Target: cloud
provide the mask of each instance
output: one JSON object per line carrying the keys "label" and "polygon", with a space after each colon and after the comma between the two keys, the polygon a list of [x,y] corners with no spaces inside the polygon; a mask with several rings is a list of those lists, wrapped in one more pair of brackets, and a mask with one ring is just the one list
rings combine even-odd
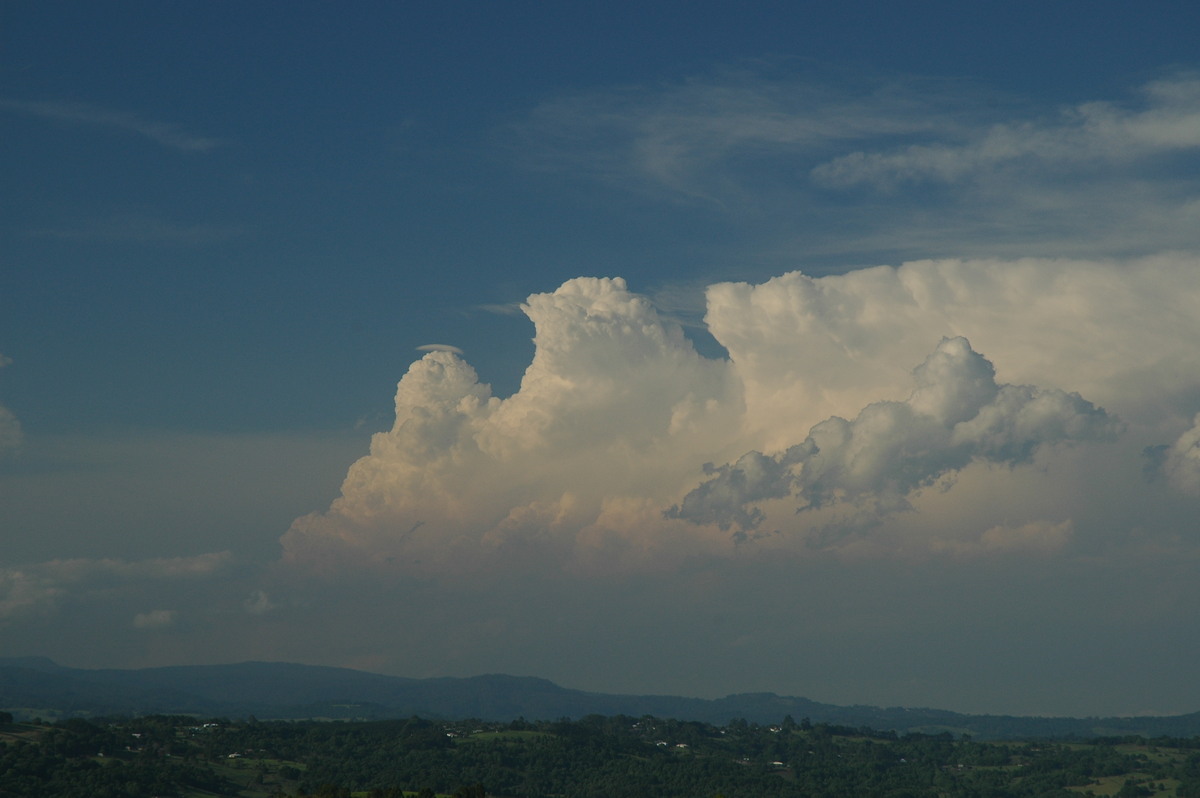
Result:
{"label": "cloud", "polygon": [[736,524],[743,531],[755,528],[765,519],[765,515],[757,506],[746,510],[746,505],[768,499],[777,499],[791,495],[796,478],[791,468],[814,453],[814,447],[795,446],[777,457],[770,457],[756,451],[747,452],[734,463],[716,467],[707,462],[703,468],[705,474],[715,476],[687,494],[682,503],[671,507],[665,514],[667,518],[680,518],[698,523],[716,523],[723,531]]}
{"label": "cloud", "polygon": [[433,352],[446,352],[461,356],[464,354],[463,350],[454,346],[446,344],[428,344],[416,347],[416,351]]}
{"label": "cloud", "polygon": [[761,262],[786,262],[798,252],[844,265],[846,259],[915,257],[951,252],[961,255],[1131,255],[1192,247],[1200,218],[1196,164],[1200,151],[1200,80],[1192,73],[1168,74],[1121,98],[1084,98],[1060,109],[999,93],[972,82],[822,73],[787,62],[758,62],[677,81],[557,98],[536,108],[514,133],[523,162],[571,180],[586,180],[655,200],[704,207],[715,224],[731,221],[730,233],[750,231],[738,256]]}
{"label": "cloud", "polygon": [[[0,456],[19,448],[23,439],[22,429],[19,420],[7,407],[0,405]],[[0,369],[12,364],[12,359],[0,353]]]}
{"label": "cloud", "polygon": [[[690,558],[728,558],[747,545],[802,558],[816,545],[867,551],[952,551],[957,545],[1032,555],[1088,544],[1107,522],[1085,523],[1122,495],[1126,514],[1140,504],[1139,451],[1200,410],[1200,321],[1200,261],[1188,254],[1114,262],[1047,260],[920,261],[817,278],[794,272],[758,284],[724,283],[708,287],[705,323],[728,358],[703,358],[673,322],[618,278],[578,278],[528,300],[522,308],[535,325],[535,354],[516,393],[501,400],[455,352],[432,351],[413,364],[397,385],[395,425],[372,438],[370,453],[350,467],[339,496],[327,511],[298,518],[282,539],[285,565],[334,576],[364,570],[435,577],[558,570],[589,573],[681,567]],[[1041,524],[1075,533],[1048,533],[1044,547],[1012,531]],[[1034,474],[1055,472],[1053,484]]]}
{"label": "cloud", "polygon": [[0,99],[0,108],[23,115],[92,127],[104,128],[141,136],[165,147],[186,152],[208,152],[220,146],[221,142],[214,138],[194,135],[174,124],[148,119],[134,113],[103,108],[89,103],[51,100],[36,101]]}
{"label": "cloud", "polygon": [[1194,495],[1200,495],[1200,412],[1193,420],[1192,426],[1179,436],[1172,444],[1147,447],[1146,454],[1150,459],[1150,473],[1155,476],[1163,476],[1172,487],[1182,492]]}
{"label": "cloud", "polygon": [[992,364],[972,350],[966,338],[943,339],[937,350],[913,371],[916,388],[905,402],[885,401],[866,406],[852,422],[835,416],[814,426],[804,441],[773,457],[752,450],[731,464],[704,470],[714,476],[691,491],[666,515],[700,524],[715,523],[723,530],[736,523],[743,531],[756,528],[766,516],[756,507],[745,509],[752,502],[795,495],[803,508],[819,508],[836,502],[869,503],[882,513],[911,508],[907,497],[978,460],[1012,466],[1028,463],[1039,446],[1063,442],[1112,441],[1122,428],[1115,418],[1075,394],[1029,386],[997,385]]}
{"label": "cloud", "polygon": [[135,561],[115,559],[66,559],[0,569],[0,622],[30,615],[39,615],[52,612],[63,602],[74,597],[83,596],[116,584],[173,581],[184,579],[206,579],[220,574],[229,568],[232,559],[229,552],[216,552],[189,557],[158,558]]}
{"label": "cloud", "polygon": [[[453,351],[424,352],[398,377],[392,428],[337,449],[296,448],[279,438],[157,440],[110,458],[91,441],[67,472],[94,472],[107,462],[135,463],[155,480],[109,481],[90,491],[58,480],[42,494],[14,482],[9,502],[52,505],[66,495],[83,510],[24,537],[49,538],[56,528],[102,530],[105,544],[137,551],[179,540],[221,540],[240,555],[161,559],[54,560],[32,553],[0,570],[0,605],[8,648],[59,647],[49,655],[68,658],[84,639],[99,653],[127,646],[142,663],[260,659],[314,661],[314,638],[334,660],[412,676],[504,672],[537,673],[583,689],[713,695],[738,690],[775,690],[840,702],[947,703],[979,710],[1094,711],[1094,695],[1110,695],[1114,709],[1137,701],[1111,689],[1151,662],[1156,684],[1171,685],[1170,707],[1186,712],[1196,696],[1186,629],[1195,628],[1200,541],[1193,531],[1197,497],[1143,479],[1144,448],[1180,439],[1200,412],[1200,259],[1190,253],[1115,260],[925,260],[819,278],[794,271],[760,282],[717,283],[706,290],[704,324],[727,356],[704,357],[656,304],[616,277],[573,279],[522,304],[535,329],[534,351],[518,390],[502,399]],[[338,460],[289,504],[322,511],[229,526],[262,505],[261,474],[283,473],[280,451],[297,464]],[[159,502],[184,473],[191,488],[233,463],[259,465],[232,476],[247,500],[186,502],[165,526]],[[129,508],[100,519],[104,496],[139,496],[139,510],[172,532],[121,540]],[[130,619],[161,609],[175,611],[176,627],[135,629]],[[1127,660],[1104,657],[1113,636],[1129,642]],[[180,452],[204,453],[204,467],[179,469]],[[320,482],[344,476],[340,493],[321,498]],[[1062,690],[1062,672],[1087,674],[1077,690]],[[688,495],[721,475],[699,507]],[[40,544],[13,537],[10,554]],[[980,672],[992,688],[980,699]]]}
{"label": "cloud", "polygon": [[9,409],[0,404],[0,454],[20,448],[23,437],[21,426],[19,421]]}
{"label": "cloud", "polygon": [[729,353],[744,386],[748,422],[766,443],[758,451],[777,451],[805,438],[813,425],[833,415],[848,417],[881,398],[901,400],[910,392],[912,364],[919,363],[941,338],[963,336],[994,362],[1002,382],[1039,385],[1077,392],[1128,420],[1143,423],[1175,423],[1194,414],[1196,380],[1186,373],[1200,366],[1200,354],[1188,343],[1198,330],[1191,307],[1200,299],[1200,279],[1190,272],[1199,263],[1194,255],[1166,255],[1117,261],[1050,259],[958,259],[913,261],[898,267],[877,267],[817,278],[794,271],[758,284],[722,283],[708,288],[707,327]]}
{"label": "cloud", "polygon": [[1073,537],[1075,531],[1073,521],[1069,520],[1056,523],[1040,520],[1018,525],[1000,525],[987,529],[976,540],[957,539],[933,543],[933,550],[961,557],[981,557],[999,554],[1052,553],[1063,549]]}
{"label": "cloud", "polygon": [[1055,120],[1047,122],[1004,123],[973,131],[965,144],[915,144],[890,152],[852,152],[812,168],[813,177],[826,184],[846,187],[865,183],[889,188],[898,183],[924,180],[955,182],[1002,168],[1017,167],[1025,177],[1037,177],[1039,173],[1094,164],[1118,164],[1200,148],[1200,78],[1190,75],[1149,83],[1142,89],[1143,103],[1141,108],[1126,108],[1110,102],[1087,102],[1061,111]]}
{"label": "cloud", "polygon": [[578,529],[599,518],[606,495],[657,481],[667,462],[673,472],[695,452],[689,438],[713,412],[722,412],[730,386],[725,364],[700,358],[676,324],[663,322],[647,299],[629,292],[623,280],[583,278],[569,281],[553,293],[531,296],[523,308],[535,325],[535,355],[515,395],[501,401],[470,366],[453,352],[433,351],[414,364],[396,388],[396,421],[391,431],[372,436],[371,455],[355,463],[329,513],[300,518],[284,538],[286,557],[313,565],[322,557],[333,563],[339,555],[407,563],[411,567],[441,569],[478,568],[490,553],[519,545],[531,525]]}
{"label": "cloud", "polygon": [[0,574],[0,621],[43,610],[57,602],[64,592],[54,579],[39,572],[39,569],[5,568]]}
{"label": "cloud", "polygon": [[138,629],[151,630],[164,629],[174,626],[177,620],[178,612],[173,610],[164,610],[160,609],[136,614],[133,620],[133,626]]}
{"label": "cloud", "polygon": [[[920,91],[896,80],[880,81],[788,74],[790,66],[759,63],[745,68],[731,68],[666,85],[631,87],[560,98],[541,104],[516,131],[531,149],[530,162],[543,168],[565,171],[635,190],[664,191],[679,198],[724,203],[738,192],[731,167],[786,158],[802,159],[825,150],[833,142],[860,141],[883,135],[905,136],[958,129],[966,114],[963,94],[950,84],[924,81]],[[958,117],[935,107],[934,97],[958,106]]]}
{"label": "cloud", "polygon": [[272,600],[266,591],[259,589],[254,591],[243,601],[243,609],[248,613],[252,615],[262,615],[277,609],[279,605]]}
{"label": "cloud", "polygon": [[0,507],[4,508],[4,528],[14,531],[5,537],[0,566],[44,562],[62,558],[65,553],[133,562],[176,554],[181,544],[197,552],[230,550],[239,562],[261,560],[275,555],[277,534],[301,512],[327,506],[352,460],[363,452],[366,433],[349,431],[300,433],[232,434],[110,431],[91,434],[46,432],[25,443],[18,458],[0,460],[6,477],[0,481]]}

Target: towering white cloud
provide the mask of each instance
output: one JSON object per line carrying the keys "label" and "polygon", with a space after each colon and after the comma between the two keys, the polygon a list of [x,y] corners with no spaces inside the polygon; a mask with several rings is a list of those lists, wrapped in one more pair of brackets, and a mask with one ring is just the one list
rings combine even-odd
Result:
{"label": "towering white cloud", "polygon": [[1195,346],[1200,285],[1195,255],[1166,255],[1122,261],[1052,260],[925,260],[816,278],[794,271],[759,284],[723,283],[708,288],[707,327],[729,352],[745,390],[748,420],[761,440],[760,450],[779,450],[804,437],[812,426],[831,415],[849,415],[879,399],[901,400],[910,392],[910,368],[921,362],[942,337],[964,336],[995,364],[1000,381],[1072,390],[1134,422],[1172,425],[1192,416],[1199,354]]}
{"label": "towering white cloud", "polygon": [[396,388],[396,425],[372,438],[371,455],[355,463],[329,513],[299,519],[283,540],[289,557],[315,562],[315,552],[437,569],[475,568],[505,548],[535,540],[552,549],[600,517],[606,504],[622,497],[649,498],[721,434],[732,436],[738,397],[726,363],[701,358],[676,324],[663,321],[646,298],[630,293],[623,280],[582,278],[567,282],[554,293],[531,296],[523,309],[534,323],[536,352],[516,394],[502,401],[478,380],[475,370],[453,352],[433,351],[414,364]]}
{"label": "towering white cloud", "polygon": [[[478,572],[489,569],[652,567],[690,557],[730,554],[759,528],[776,532],[761,544],[802,555],[809,540],[848,520],[824,511],[841,506],[871,513],[877,524],[896,510],[922,509],[924,489],[938,484],[939,515],[958,524],[921,543],[932,552],[1045,552],[1088,533],[1074,519],[1090,512],[1086,496],[1019,477],[1056,444],[1078,444],[1122,490],[1138,490],[1123,474],[1140,468],[1139,453],[1195,414],[1200,357],[1192,343],[1200,338],[1200,264],[1191,256],[1166,256],[1120,263],[1069,261],[924,261],[815,279],[795,272],[755,285],[729,282],[708,288],[708,329],[729,353],[727,360],[700,357],[682,332],[619,279],[576,278],[552,293],[533,295],[522,308],[535,325],[535,354],[516,394],[501,400],[454,351],[432,351],[413,364],[396,389],[396,425],[372,439],[371,453],[353,465],[330,511],[299,518],[282,540],[288,563],[334,571],[343,563],[422,573]],[[881,538],[904,536],[912,525],[901,519],[877,531]],[[1045,530],[1055,546],[1025,545],[1028,530]],[[1017,509],[999,517],[990,496],[1006,494]],[[1047,453],[1054,465],[1068,478],[1075,461]],[[949,486],[962,476],[969,487]]]}

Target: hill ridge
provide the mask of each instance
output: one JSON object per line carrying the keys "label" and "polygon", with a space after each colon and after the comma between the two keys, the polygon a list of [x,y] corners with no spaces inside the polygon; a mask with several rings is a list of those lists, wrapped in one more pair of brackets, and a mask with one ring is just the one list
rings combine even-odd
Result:
{"label": "hill ridge", "polygon": [[714,699],[661,695],[631,695],[599,693],[563,687],[542,677],[492,673],[469,677],[408,678],[339,667],[283,662],[251,661],[211,665],[180,665],[133,669],[80,669],[60,665],[45,657],[0,658],[0,708],[20,717],[179,714],[234,717],[373,719],[420,716],[449,719],[474,718],[493,721],[578,718],[588,715],[652,716],[721,724],[739,718],[757,724],[777,724],[789,716],[814,722],[882,730],[965,733],[984,739],[1011,737],[1174,736],[1200,736],[1200,712],[1177,716],[1084,718],[971,715],[940,709],[826,704],[801,697],[765,692],[737,693]]}

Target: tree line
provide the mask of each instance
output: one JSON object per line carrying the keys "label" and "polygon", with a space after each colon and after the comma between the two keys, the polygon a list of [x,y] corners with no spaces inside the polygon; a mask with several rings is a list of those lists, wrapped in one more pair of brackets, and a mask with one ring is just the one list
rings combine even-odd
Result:
{"label": "tree line", "polygon": [[350,722],[229,720],[171,716],[70,720],[55,724],[17,724],[0,714],[0,795],[108,798],[211,795],[250,798],[437,798],[521,798],[763,797],[874,795],[886,798],[1022,798],[1029,796],[1076,798],[1082,793],[1200,798],[1200,739],[1142,737],[984,742],[950,734],[904,734],[786,719],[775,726],[736,720],[724,725],[649,717],[591,716],[576,721],[446,722],[415,717],[403,720]]}

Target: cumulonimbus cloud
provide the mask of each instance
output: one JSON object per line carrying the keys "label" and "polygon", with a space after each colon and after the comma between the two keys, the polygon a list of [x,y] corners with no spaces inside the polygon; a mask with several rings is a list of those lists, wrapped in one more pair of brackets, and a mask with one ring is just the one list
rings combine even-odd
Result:
{"label": "cumulonimbus cloud", "polygon": [[[721,283],[707,289],[706,327],[730,354],[720,360],[699,355],[681,329],[619,279],[580,278],[529,299],[522,308],[535,325],[535,353],[516,394],[502,399],[454,352],[432,351],[413,364],[397,385],[395,426],[373,437],[370,453],[354,464],[330,510],[297,519],[282,539],[286,563],[331,572],[350,565],[419,573],[477,572],[494,567],[584,567],[598,559],[630,566],[695,555],[718,556],[765,522],[781,534],[762,544],[804,550],[804,540],[832,522],[823,509],[839,505],[870,508],[878,517],[931,500],[921,490],[972,473],[973,494],[951,487],[944,502],[963,496],[1022,490],[1010,505],[1032,508],[999,518],[994,507],[950,507],[974,551],[1048,551],[1005,529],[1051,530],[1059,543],[1087,533],[1070,519],[1088,509],[1078,495],[1016,476],[1063,442],[1085,447],[1115,476],[1140,450],[1193,417],[1200,356],[1190,342],[1200,339],[1200,263],[1192,256],[1174,255],[1120,262],[1058,261],[923,261],[814,279],[797,271],[759,284]],[[966,550],[942,537],[941,551]]]}

